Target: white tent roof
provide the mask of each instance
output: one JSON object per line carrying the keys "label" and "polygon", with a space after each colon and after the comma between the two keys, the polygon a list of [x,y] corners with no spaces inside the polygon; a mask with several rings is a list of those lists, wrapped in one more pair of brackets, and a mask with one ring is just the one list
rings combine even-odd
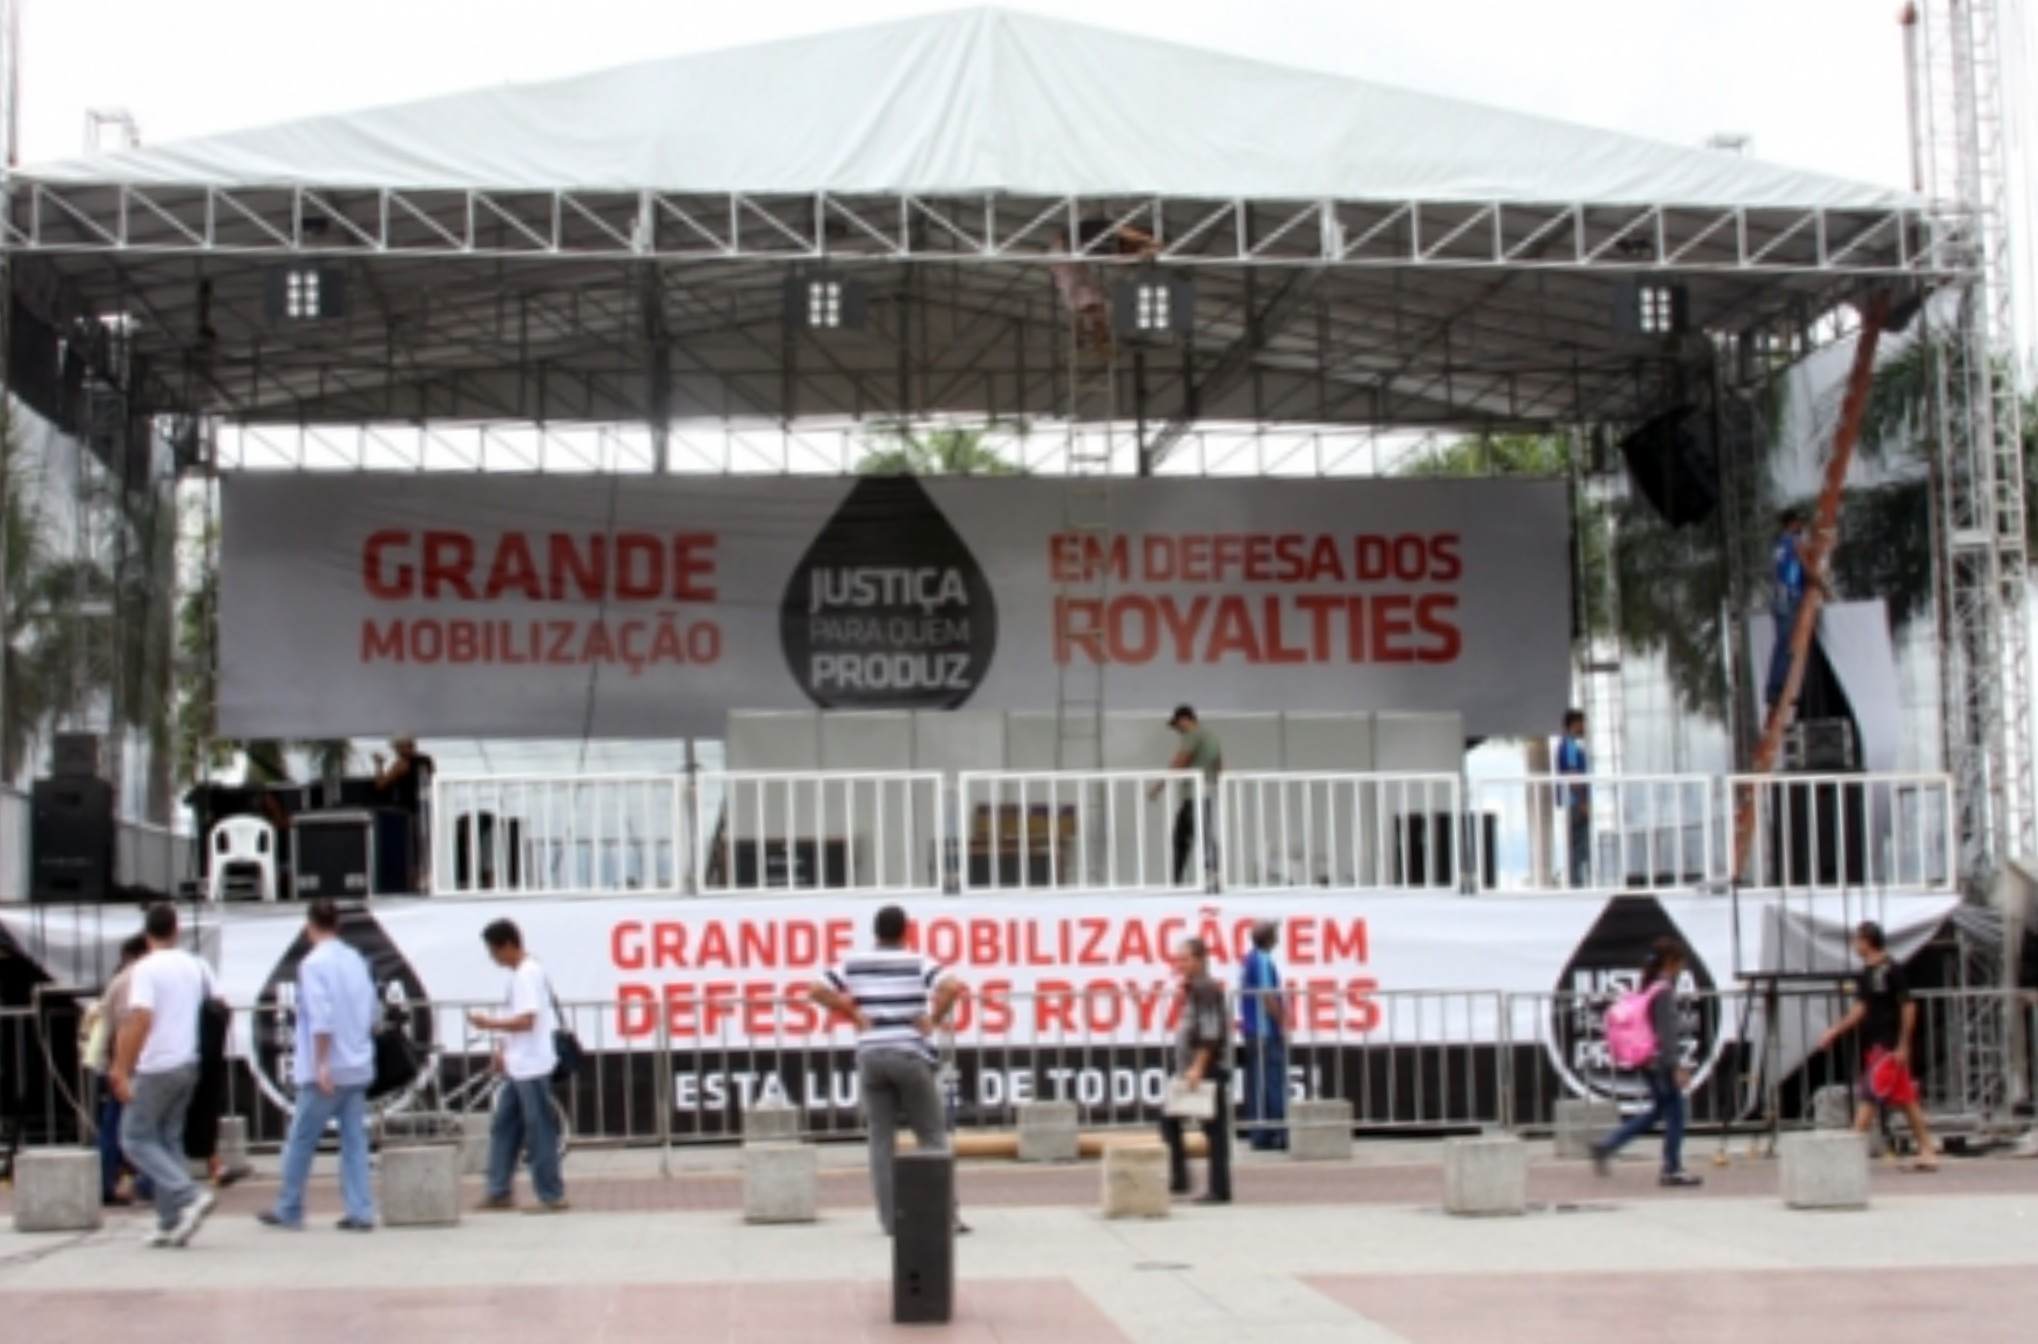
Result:
{"label": "white tent roof", "polygon": [[24,169],[18,177],[53,184],[380,187],[422,189],[886,193],[999,192],[1272,200],[1541,202],[1881,210],[1913,203],[1900,191],[1344,78],[1004,10],[978,9],[652,62],[540,84],[491,89]]}

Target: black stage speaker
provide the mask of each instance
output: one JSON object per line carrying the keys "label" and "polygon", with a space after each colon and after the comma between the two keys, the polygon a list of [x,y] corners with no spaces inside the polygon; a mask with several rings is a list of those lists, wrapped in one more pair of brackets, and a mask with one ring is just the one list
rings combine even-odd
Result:
{"label": "black stage speaker", "polygon": [[893,1320],[898,1324],[947,1323],[952,1319],[954,1295],[954,1243],[956,1211],[953,1155],[947,1152],[897,1154],[894,1165]]}
{"label": "black stage speaker", "polygon": [[[1447,811],[1417,814],[1401,814],[1395,817],[1393,868],[1389,878],[1390,884],[1419,888],[1455,889],[1454,853],[1448,842],[1451,817]],[[1459,818],[1461,850],[1469,858],[1476,838],[1480,845],[1480,871],[1486,890],[1497,887],[1497,815],[1490,813],[1465,813]],[[1436,869],[1432,877],[1430,854],[1435,853]]]}
{"label": "black stage speaker", "polygon": [[309,900],[322,896],[338,899],[361,899],[374,895],[406,893],[410,888],[411,856],[409,814],[396,808],[313,812],[298,816],[293,824],[292,893],[296,899]]}
{"label": "black stage speaker", "polygon": [[31,793],[32,900],[43,902],[100,902],[113,897],[115,838],[112,784],[94,777],[35,780]]}
{"label": "black stage speaker", "polygon": [[[522,851],[522,820],[518,818],[500,818],[493,812],[460,814],[456,825],[454,863],[456,888],[463,891],[472,890],[517,889],[521,887]],[[497,830],[500,825],[504,832],[498,849]],[[498,872],[498,861],[507,865],[507,872]]]}
{"label": "black stage speaker", "polygon": [[50,775],[55,778],[96,778],[101,772],[101,739],[97,733],[61,733],[54,736]]}
{"label": "black stage speaker", "polygon": [[1869,879],[1867,864],[1867,783],[1834,781],[1829,783],[1781,782],[1770,786],[1765,812],[1768,819],[1768,876],[1771,884],[1788,887],[1865,885]]}
{"label": "black stage speaker", "polygon": [[1719,503],[1718,466],[1707,414],[1687,404],[1658,415],[1621,440],[1619,445],[1634,485],[1664,521],[1674,527],[1693,526],[1711,517]]}

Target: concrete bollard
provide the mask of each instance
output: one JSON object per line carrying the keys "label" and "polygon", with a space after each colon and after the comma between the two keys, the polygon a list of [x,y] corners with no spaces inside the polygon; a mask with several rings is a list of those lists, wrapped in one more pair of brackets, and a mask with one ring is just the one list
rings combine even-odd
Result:
{"label": "concrete bollard", "polygon": [[1156,1144],[1121,1144],[1104,1148],[1102,1170],[1102,1215],[1108,1219],[1141,1217],[1146,1218],[1166,1218],[1170,1211],[1168,1184],[1168,1155],[1164,1148]]}
{"label": "concrete bollard", "polygon": [[818,1151],[811,1146],[797,1143],[764,1143],[746,1142],[743,1148],[745,1222],[765,1224],[804,1223],[816,1221],[818,1208]]}
{"label": "concrete bollard", "polygon": [[236,1177],[245,1176],[253,1171],[249,1156],[246,1118],[238,1115],[221,1117],[217,1136],[216,1151],[223,1173]]}
{"label": "concrete bollard", "polygon": [[100,1159],[97,1151],[86,1149],[25,1149],[16,1155],[14,1165],[13,1218],[15,1229],[23,1233],[89,1231],[102,1227],[103,1213],[100,1196]]}
{"label": "concrete bollard", "polygon": [[1558,1160],[1589,1160],[1592,1154],[1592,1144],[1619,1126],[1621,1116],[1618,1104],[1610,1100],[1566,1098],[1555,1102],[1554,1155]]}
{"label": "concrete bollard", "polygon": [[1035,1101],[1018,1106],[1018,1138],[1017,1159],[1021,1162],[1072,1162],[1079,1158],[1078,1106],[1073,1102]]}
{"label": "concrete bollard", "polygon": [[1288,1106],[1288,1155],[1291,1160],[1308,1161],[1349,1161],[1353,1153],[1353,1109],[1350,1101],[1343,1098],[1291,1100]]}
{"label": "concrete bollard", "polygon": [[459,1135],[460,1172],[462,1177],[486,1175],[491,1146],[490,1127],[487,1116],[469,1116],[464,1118]]}
{"label": "concrete bollard", "polygon": [[797,1109],[784,1103],[760,1103],[747,1109],[743,1117],[743,1139],[744,1143],[795,1143],[801,1141],[800,1116]]}
{"label": "concrete bollard", "polygon": [[1869,1149],[1863,1136],[1851,1132],[1819,1131],[1786,1133],[1779,1144],[1781,1192],[1787,1208],[1809,1210],[1865,1209],[1870,1201]]}
{"label": "concrete bollard", "polygon": [[379,1207],[383,1224],[389,1227],[454,1225],[460,1221],[460,1150],[452,1144],[443,1143],[426,1146],[384,1148],[380,1155]]}
{"label": "concrete bollard", "polygon": [[1520,1216],[1526,1212],[1528,1163],[1526,1145],[1513,1135],[1494,1134],[1448,1139],[1444,1145],[1445,1212],[1457,1216]]}
{"label": "concrete bollard", "polygon": [[1848,1130],[1852,1127],[1855,1105],[1853,1090],[1844,1084],[1833,1084],[1819,1088],[1812,1096],[1812,1125],[1817,1130]]}

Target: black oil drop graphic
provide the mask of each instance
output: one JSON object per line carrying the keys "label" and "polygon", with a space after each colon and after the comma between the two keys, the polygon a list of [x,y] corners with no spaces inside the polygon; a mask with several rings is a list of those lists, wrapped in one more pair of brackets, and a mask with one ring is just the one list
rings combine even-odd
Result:
{"label": "black oil drop graphic", "polygon": [[[417,972],[369,909],[362,907],[342,910],[339,938],[365,957],[383,1012],[383,1022],[402,1024],[421,1059],[434,1043],[434,1025],[425,988]],[[298,969],[313,947],[301,929],[263,984],[255,1008],[254,1067],[263,1086],[279,1103],[293,1094]]]}
{"label": "black oil drop graphic", "polygon": [[1714,978],[1663,906],[1651,895],[1616,895],[1609,900],[1560,973],[1551,1002],[1548,1041],[1557,1068],[1577,1092],[1629,1101],[1644,1099],[1648,1091],[1641,1074],[1615,1068],[1605,1037],[1605,1013],[1625,994],[1639,988],[1641,970],[1658,940],[1668,938],[1682,950],[1687,965],[1677,987],[1680,1006],[1680,1057],[1696,1076],[1710,1065],[1718,1050],[1720,1025]]}
{"label": "black oil drop graphic", "polygon": [[859,479],[793,571],[781,606],[781,640],[791,674],[818,707],[846,709],[955,709],[969,701],[987,673],[996,649],[996,608],[989,582],[961,537],[918,481],[906,476]]}

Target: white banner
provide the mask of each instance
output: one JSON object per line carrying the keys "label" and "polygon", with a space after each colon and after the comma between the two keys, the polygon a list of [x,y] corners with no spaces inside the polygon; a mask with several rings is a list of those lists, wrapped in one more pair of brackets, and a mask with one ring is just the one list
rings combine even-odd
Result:
{"label": "white banner", "polygon": [[235,475],[224,484],[220,730],[233,737],[328,737],[385,733],[531,737],[719,735],[729,709],[1033,709],[1054,703],[1060,665],[1104,663],[1113,702],[1237,712],[1272,709],[1461,712],[1470,735],[1546,732],[1567,699],[1570,618],[1564,485],[1513,481],[1124,481],[1111,484],[1112,539],[1063,532],[1067,484],[1052,480]]}

